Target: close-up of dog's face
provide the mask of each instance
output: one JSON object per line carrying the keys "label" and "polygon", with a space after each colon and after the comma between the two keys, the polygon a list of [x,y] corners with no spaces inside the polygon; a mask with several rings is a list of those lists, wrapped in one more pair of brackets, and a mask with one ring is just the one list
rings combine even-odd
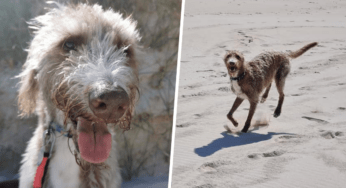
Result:
{"label": "close-up of dog's face", "polygon": [[[53,9],[44,15],[37,17],[30,22],[31,27],[34,31],[34,37],[28,49],[28,56],[22,72],[19,76],[21,80],[19,94],[19,105],[23,115],[29,115],[35,112],[41,117],[41,121],[45,122],[56,121],[77,140],[81,156],[85,160],[92,163],[102,163],[108,158],[112,141],[111,134],[113,128],[117,125],[124,129],[129,129],[131,119],[138,96],[138,77],[136,61],[136,46],[139,39],[139,35],[136,29],[136,23],[130,17],[126,18],[110,9],[105,11],[98,5],[91,6],[83,4],[68,6],[58,5],[58,8]],[[94,151],[89,150],[94,147]]]}
{"label": "close-up of dog's face", "polygon": [[227,51],[227,52],[224,58],[224,62],[230,76],[232,77],[236,77],[238,73],[239,70],[243,64],[244,60],[243,54],[237,51]]}

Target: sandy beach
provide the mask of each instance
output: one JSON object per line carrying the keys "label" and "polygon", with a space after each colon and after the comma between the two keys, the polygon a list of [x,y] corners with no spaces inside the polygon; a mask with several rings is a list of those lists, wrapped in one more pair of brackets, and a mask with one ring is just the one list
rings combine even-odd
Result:
{"label": "sandy beach", "polygon": [[[317,0],[304,1],[264,0],[252,0],[248,1],[234,0],[203,1],[199,0],[186,0],[185,9],[177,115],[173,168],[172,188],[192,187],[196,188],[253,187],[293,187],[340,188],[346,186],[346,75],[346,42],[346,2],[338,0],[329,1]],[[318,45],[296,59],[291,60],[291,72],[286,81],[284,102],[281,116],[275,119],[273,115],[278,99],[278,93],[275,86],[271,87],[267,101],[258,105],[249,133],[239,134],[244,125],[249,109],[249,102],[245,100],[233,116],[240,124],[235,128],[226,116],[237,96],[230,91],[230,80],[222,59],[227,50],[240,50],[248,61],[263,51],[276,51],[297,50],[310,42],[318,42]],[[226,132],[225,125],[229,127],[233,133]]]}

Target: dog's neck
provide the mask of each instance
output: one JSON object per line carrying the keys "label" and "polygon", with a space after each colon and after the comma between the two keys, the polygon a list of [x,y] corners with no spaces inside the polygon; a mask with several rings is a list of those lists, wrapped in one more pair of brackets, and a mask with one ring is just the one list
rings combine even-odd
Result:
{"label": "dog's neck", "polygon": [[54,132],[57,132],[66,137],[71,138],[72,138],[73,135],[68,131],[66,130],[65,129],[63,126],[58,123],[54,121],[51,121],[49,125],[49,128],[53,129]]}
{"label": "dog's neck", "polygon": [[230,77],[231,81],[238,81],[242,80],[245,76],[245,75],[246,74],[244,70],[242,73],[238,73],[238,76],[236,77]]}

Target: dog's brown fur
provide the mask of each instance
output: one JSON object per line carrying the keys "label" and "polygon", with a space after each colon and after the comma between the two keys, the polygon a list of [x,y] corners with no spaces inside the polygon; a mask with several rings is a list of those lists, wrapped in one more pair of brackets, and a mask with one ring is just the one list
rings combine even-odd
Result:
{"label": "dog's brown fur", "polygon": [[[232,116],[235,111],[240,105],[244,99],[248,99],[250,103],[250,110],[242,132],[247,132],[250,126],[251,121],[260,98],[260,96],[264,89],[266,89],[261,99],[261,103],[265,102],[269,92],[273,79],[274,79],[280,96],[277,107],[274,113],[274,117],[278,117],[281,113],[281,110],[284,99],[284,90],[285,80],[290,71],[290,58],[297,58],[311,48],[318,44],[315,42],[307,45],[296,51],[287,53],[281,52],[266,52],[262,53],[249,62],[245,62],[244,57],[239,51],[228,51],[224,57],[224,61],[231,79],[231,89],[237,96],[237,97],[231,109],[227,115],[228,119],[232,122],[234,126],[238,126],[237,122]],[[240,80],[232,80],[232,78],[240,78]]]}

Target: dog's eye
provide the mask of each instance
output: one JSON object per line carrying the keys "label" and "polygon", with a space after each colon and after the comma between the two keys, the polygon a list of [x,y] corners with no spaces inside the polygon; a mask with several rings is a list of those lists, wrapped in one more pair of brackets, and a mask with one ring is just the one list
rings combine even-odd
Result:
{"label": "dog's eye", "polygon": [[130,52],[131,53],[129,48],[128,48],[124,50],[124,53],[127,55],[125,56],[130,56]]}
{"label": "dog's eye", "polygon": [[129,57],[133,56],[133,50],[129,47],[128,47],[124,49],[124,53],[125,53],[127,57]]}
{"label": "dog's eye", "polygon": [[239,60],[240,60],[240,56],[238,55],[234,56]]}
{"label": "dog's eye", "polygon": [[64,44],[64,46],[63,46],[65,50],[70,51],[71,50],[75,50],[75,46],[74,42],[68,41],[67,40]]}

